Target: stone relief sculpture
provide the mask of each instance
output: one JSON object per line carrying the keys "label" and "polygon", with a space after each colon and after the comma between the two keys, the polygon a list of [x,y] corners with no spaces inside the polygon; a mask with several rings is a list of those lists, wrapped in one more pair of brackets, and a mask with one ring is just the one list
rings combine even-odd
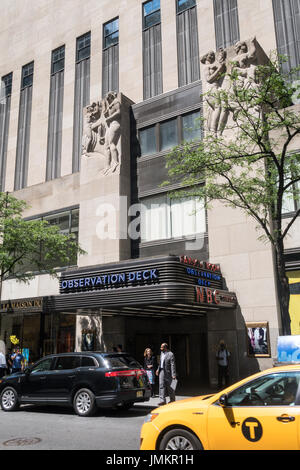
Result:
{"label": "stone relief sculpture", "polygon": [[218,91],[223,88],[226,69],[226,51],[223,49],[219,49],[215,54],[212,50],[201,58],[201,62],[205,65],[204,73],[208,86],[208,92],[205,97],[208,107],[208,111],[207,122],[208,130],[216,134],[218,130],[222,131],[227,121],[228,109],[222,109],[221,102],[218,95]]}
{"label": "stone relief sculpture", "polygon": [[117,93],[113,92],[109,92],[100,102],[93,103],[84,109],[82,147],[82,155],[87,157],[96,156],[104,160],[104,168],[101,173],[104,175],[115,172],[120,164],[120,154],[119,145],[121,133],[121,104]]}
{"label": "stone relief sculpture", "polygon": [[[230,113],[232,114],[233,120],[237,119],[237,110],[234,101],[232,100],[225,104],[221,97],[222,90],[230,93],[232,84],[229,78],[229,72],[237,71],[238,79],[237,83],[239,87],[246,89],[257,87],[258,81],[256,72],[258,63],[262,63],[261,61],[262,57],[258,58],[258,44],[255,37],[248,42],[244,41],[239,41],[233,47],[226,50],[220,48],[217,52],[211,51],[201,57],[201,63],[204,64],[205,90],[205,99],[207,106],[207,129],[216,135],[222,135],[227,123]],[[266,60],[264,55],[264,61]]]}

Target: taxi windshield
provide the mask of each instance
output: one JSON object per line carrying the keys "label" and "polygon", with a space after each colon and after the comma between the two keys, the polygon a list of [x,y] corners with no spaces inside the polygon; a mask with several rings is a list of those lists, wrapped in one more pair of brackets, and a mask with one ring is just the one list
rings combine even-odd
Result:
{"label": "taxi windshield", "polygon": [[249,382],[235,390],[228,395],[227,404],[229,406],[250,406],[273,405],[295,405],[296,398],[300,380],[300,373],[276,373],[261,377]]}

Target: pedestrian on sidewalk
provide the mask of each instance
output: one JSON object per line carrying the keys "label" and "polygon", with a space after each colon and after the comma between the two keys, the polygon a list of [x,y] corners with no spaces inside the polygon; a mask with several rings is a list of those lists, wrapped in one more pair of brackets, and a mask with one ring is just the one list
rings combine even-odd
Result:
{"label": "pedestrian on sidewalk", "polygon": [[146,348],[144,352],[144,368],[147,374],[151,388],[151,397],[154,397],[155,375],[155,371],[157,370],[157,363],[156,358],[151,349],[152,348]]}
{"label": "pedestrian on sidewalk", "polygon": [[21,350],[18,348],[17,347],[14,351],[14,352],[11,357],[12,365],[12,373],[14,373],[19,372],[23,370],[23,362],[25,358],[24,357],[21,353]]}
{"label": "pedestrian on sidewalk", "polygon": [[161,352],[160,358],[160,362],[156,373],[159,377],[159,395],[160,401],[157,406],[161,406],[166,404],[166,396],[169,395],[171,402],[175,401],[176,375],[176,367],[174,354],[169,350],[167,343],[162,343],[160,348]]}
{"label": "pedestrian on sidewalk", "polygon": [[5,353],[5,345],[3,341],[0,341],[0,378],[2,378],[5,374],[6,376],[7,367]]}
{"label": "pedestrian on sidewalk", "polygon": [[223,386],[223,380],[224,378],[226,388],[229,384],[229,363],[230,353],[227,348],[225,343],[222,339],[219,344],[218,350],[216,354],[216,357],[218,365],[218,386],[219,390],[221,390]]}

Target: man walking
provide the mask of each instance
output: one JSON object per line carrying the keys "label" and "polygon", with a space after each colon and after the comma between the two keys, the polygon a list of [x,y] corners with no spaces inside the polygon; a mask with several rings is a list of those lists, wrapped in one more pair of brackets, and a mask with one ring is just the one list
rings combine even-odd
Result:
{"label": "man walking", "polygon": [[160,403],[158,403],[158,407],[166,404],[166,396],[169,395],[171,402],[175,401],[175,386],[171,387],[172,381],[176,380],[176,370],[175,359],[174,355],[168,348],[168,344],[163,342],[160,348],[161,352],[159,366],[155,374],[159,376],[159,393]]}

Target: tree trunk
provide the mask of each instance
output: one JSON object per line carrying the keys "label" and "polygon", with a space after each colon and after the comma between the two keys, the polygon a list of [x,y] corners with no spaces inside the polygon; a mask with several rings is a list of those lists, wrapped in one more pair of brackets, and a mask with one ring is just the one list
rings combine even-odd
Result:
{"label": "tree trunk", "polygon": [[282,240],[278,240],[275,245],[276,261],[276,270],[278,293],[278,299],[280,308],[282,327],[282,331],[283,335],[291,335],[291,328],[290,324],[291,322],[289,312],[289,306],[290,294],[288,278],[285,271],[284,252],[283,244]]}

